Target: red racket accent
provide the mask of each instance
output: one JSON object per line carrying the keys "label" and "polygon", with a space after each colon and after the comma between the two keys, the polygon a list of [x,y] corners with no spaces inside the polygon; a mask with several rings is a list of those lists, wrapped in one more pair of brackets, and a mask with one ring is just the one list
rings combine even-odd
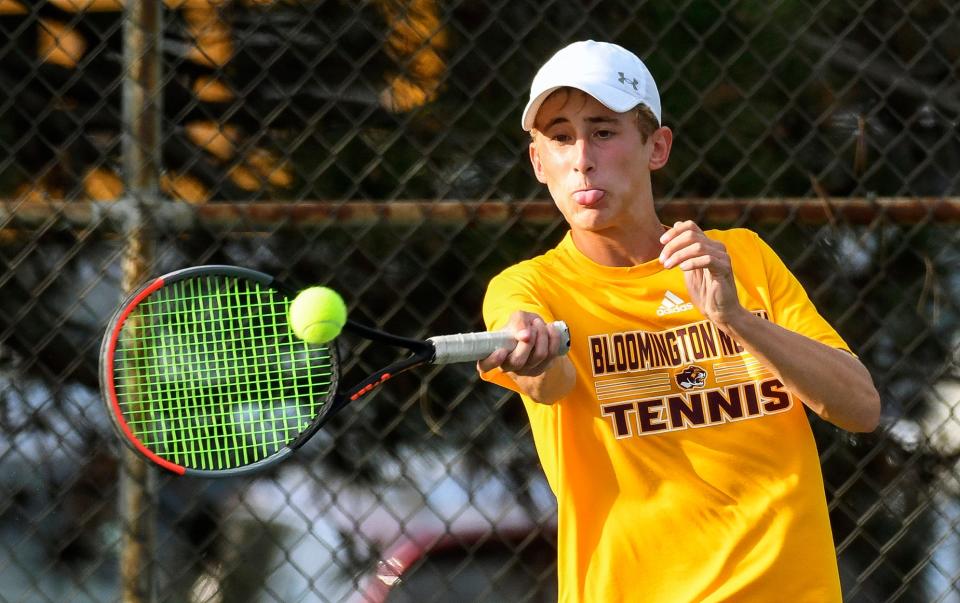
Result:
{"label": "red racket accent", "polygon": [[114,381],[114,356],[120,332],[128,317],[142,300],[165,284],[163,277],[159,277],[151,283],[124,308],[117,321],[111,336],[106,359],[107,374],[111,377],[107,380],[107,387],[114,414],[118,424],[128,439],[138,451],[155,463],[168,470],[177,474],[182,475],[186,472],[186,468],[161,458],[142,444],[129,427],[124,418],[118,402]]}
{"label": "red racket accent", "polygon": [[350,396],[350,400],[354,401],[365,395],[388,380],[393,376],[389,373],[383,373],[376,382],[368,384],[354,394]]}

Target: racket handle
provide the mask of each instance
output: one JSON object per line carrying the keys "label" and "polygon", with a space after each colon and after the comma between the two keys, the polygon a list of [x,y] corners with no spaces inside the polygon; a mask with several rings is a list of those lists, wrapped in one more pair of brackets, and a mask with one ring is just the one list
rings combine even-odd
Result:
{"label": "racket handle", "polygon": [[[444,364],[462,362],[474,362],[484,358],[499,349],[513,349],[518,342],[511,331],[502,330],[498,331],[456,334],[432,337],[427,340],[433,344],[436,351],[432,363],[437,364]],[[566,354],[570,346],[570,338],[568,326],[562,321],[555,321],[550,325],[560,337],[560,355]]]}

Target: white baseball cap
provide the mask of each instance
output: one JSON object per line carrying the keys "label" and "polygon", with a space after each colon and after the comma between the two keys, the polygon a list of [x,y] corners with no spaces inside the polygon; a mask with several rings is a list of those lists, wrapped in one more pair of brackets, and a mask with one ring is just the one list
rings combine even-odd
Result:
{"label": "white baseball cap", "polygon": [[523,112],[522,125],[525,131],[532,130],[539,107],[553,91],[563,87],[572,87],[587,93],[614,112],[623,113],[642,103],[649,107],[660,124],[661,120],[661,105],[656,83],[644,63],[633,53],[616,44],[587,40],[573,43],[555,53],[538,71],[531,84],[530,99]]}

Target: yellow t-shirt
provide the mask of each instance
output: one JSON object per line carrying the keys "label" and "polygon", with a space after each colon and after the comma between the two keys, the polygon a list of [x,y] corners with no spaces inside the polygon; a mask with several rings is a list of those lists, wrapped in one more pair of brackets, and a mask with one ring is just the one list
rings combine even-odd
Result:
{"label": "yellow t-shirt", "polygon": [[[613,603],[761,602],[826,603],[841,600],[839,578],[817,451],[803,405],[773,374],[705,319],[690,302],[680,269],[664,270],[657,260],[631,267],[608,267],[594,263],[577,250],[569,234],[554,250],[506,269],[490,282],[484,302],[484,317],[489,329],[503,328],[513,310],[536,312],[545,320],[566,320],[571,332],[570,357],[578,375],[572,393],[550,406],[523,397],[542,467],[558,501],[559,601]],[[833,328],[820,316],[797,281],[774,252],[750,230],[709,231],[706,236],[724,243],[732,259],[739,299],[747,310],[832,347],[849,349]],[[497,369],[482,377],[516,391],[516,384]]]}

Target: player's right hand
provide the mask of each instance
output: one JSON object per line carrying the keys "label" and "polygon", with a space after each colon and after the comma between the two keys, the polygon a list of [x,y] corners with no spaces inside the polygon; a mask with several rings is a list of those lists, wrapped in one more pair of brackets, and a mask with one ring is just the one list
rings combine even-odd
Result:
{"label": "player's right hand", "polygon": [[500,349],[478,362],[479,371],[485,372],[498,367],[507,372],[522,376],[532,377],[541,375],[558,355],[560,348],[560,335],[537,314],[517,310],[511,316],[506,328],[513,331],[517,340],[517,345],[512,351]]}

